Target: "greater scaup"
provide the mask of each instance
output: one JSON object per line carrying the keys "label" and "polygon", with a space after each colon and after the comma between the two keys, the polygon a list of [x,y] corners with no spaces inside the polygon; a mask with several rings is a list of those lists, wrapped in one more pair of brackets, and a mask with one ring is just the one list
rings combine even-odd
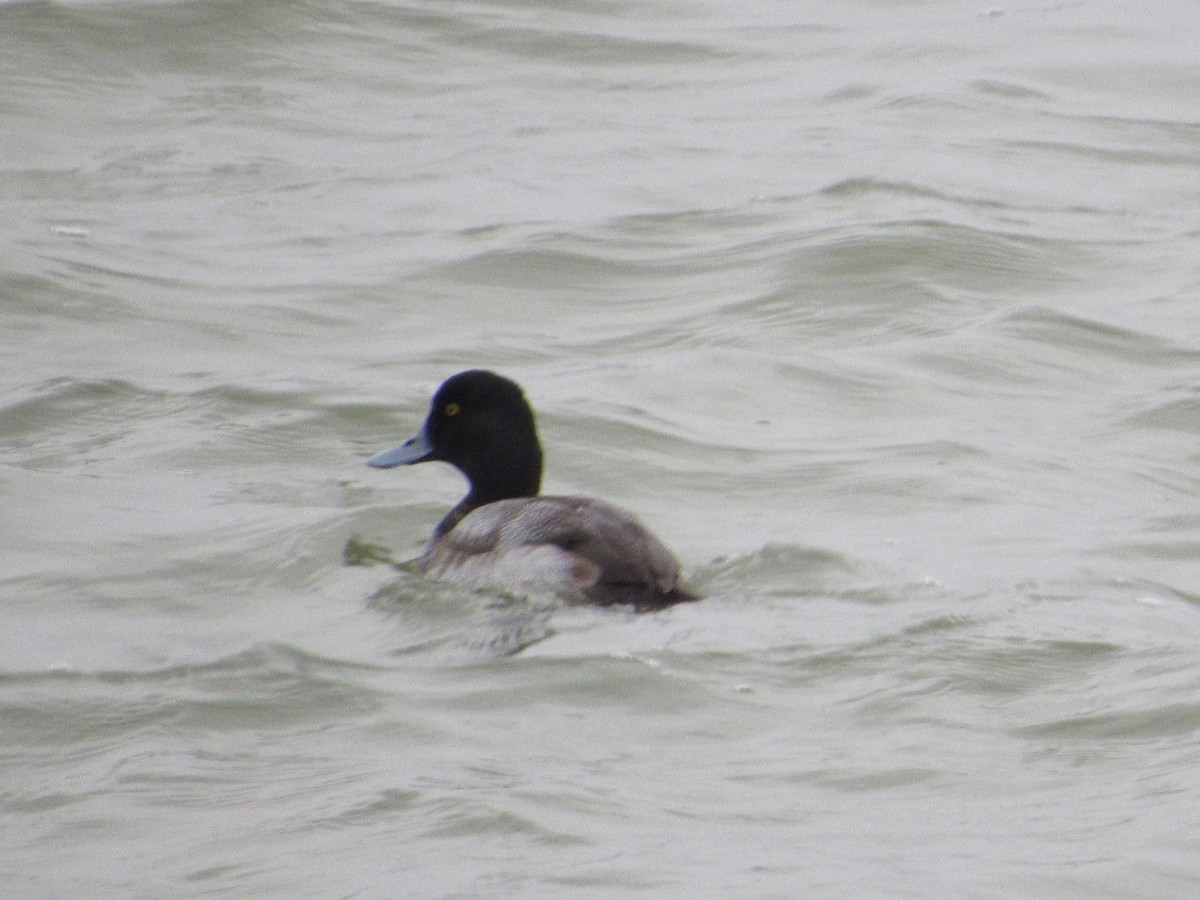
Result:
{"label": "greater scaup", "polygon": [[697,599],[680,580],[678,562],[669,550],[628,512],[598,499],[575,496],[539,496],[543,458],[533,412],[518,384],[491,371],[469,370],[450,377],[437,390],[422,431],[402,445],[372,457],[367,464],[380,469],[437,460],[453,464],[469,481],[470,491],[439,523],[420,561],[420,571],[430,578],[482,587],[547,589],[575,602],[632,605],[642,611]]}

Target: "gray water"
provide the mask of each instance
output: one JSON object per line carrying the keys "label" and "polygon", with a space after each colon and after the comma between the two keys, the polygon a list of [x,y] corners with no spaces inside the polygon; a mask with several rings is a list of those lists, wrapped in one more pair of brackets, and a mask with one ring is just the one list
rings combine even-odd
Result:
{"label": "gray water", "polygon": [[[0,4],[0,523],[0,895],[14,897],[1183,897],[1200,891],[1200,70],[1200,7],[1177,2],[638,2],[200,0]],[[643,616],[433,585],[384,563],[413,557],[464,484],[448,467],[371,471],[362,461],[414,432],[442,378],[478,365],[518,378],[540,412],[550,491],[600,495],[631,509],[676,551],[705,601]]]}

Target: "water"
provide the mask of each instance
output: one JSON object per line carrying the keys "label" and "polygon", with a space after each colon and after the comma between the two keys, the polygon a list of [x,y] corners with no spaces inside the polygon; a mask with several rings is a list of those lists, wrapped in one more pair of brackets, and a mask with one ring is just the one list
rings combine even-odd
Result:
{"label": "water", "polygon": [[[855,2],[818,9],[782,3],[274,2],[0,4],[1,507],[0,894],[16,897],[770,896],[1187,897],[1200,883],[1200,656],[1200,452],[1198,14],[1192,4]],[[438,466],[375,473],[364,458],[414,431],[439,380],[467,366],[492,366],[522,381],[540,413],[551,491],[597,494],[631,508],[677,551],[705,601],[646,616],[465,593],[403,575],[373,557],[411,558],[463,484]]]}

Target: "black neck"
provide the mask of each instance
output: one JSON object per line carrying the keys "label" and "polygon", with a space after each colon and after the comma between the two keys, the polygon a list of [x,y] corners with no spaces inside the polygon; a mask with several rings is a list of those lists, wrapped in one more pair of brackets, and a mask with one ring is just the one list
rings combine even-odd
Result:
{"label": "black neck", "polygon": [[449,532],[468,514],[476,508],[504,499],[538,496],[542,472],[542,450],[534,434],[528,440],[507,444],[489,459],[464,460],[458,467],[469,480],[470,491],[443,519],[437,527],[435,536],[439,537]]}

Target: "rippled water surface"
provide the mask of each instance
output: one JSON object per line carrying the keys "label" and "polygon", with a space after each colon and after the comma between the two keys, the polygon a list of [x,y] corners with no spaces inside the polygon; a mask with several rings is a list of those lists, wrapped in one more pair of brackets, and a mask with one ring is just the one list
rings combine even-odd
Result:
{"label": "rippled water surface", "polygon": [[[0,894],[30,898],[208,896],[1183,897],[1200,885],[1200,104],[1200,12],[1193,3],[705,2],[193,2],[0,3],[0,493],[0,755]],[[362,461],[416,430],[441,379],[478,365],[518,378],[540,412],[550,491],[601,495],[633,510],[677,552],[705,601],[643,616],[433,585],[385,563],[412,558],[464,484],[448,467],[371,471]]]}

